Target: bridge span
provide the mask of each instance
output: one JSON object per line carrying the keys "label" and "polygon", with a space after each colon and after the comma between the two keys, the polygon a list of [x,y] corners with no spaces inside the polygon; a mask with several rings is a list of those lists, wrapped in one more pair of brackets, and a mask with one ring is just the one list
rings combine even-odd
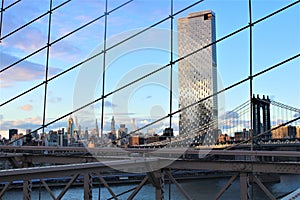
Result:
{"label": "bridge span", "polygon": [[[240,195],[241,199],[248,199],[248,192],[250,184],[255,182],[265,193],[271,199],[276,199],[273,195],[261,181],[258,176],[265,173],[270,174],[300,174],[300,167],[299,162],[291,161],[290,162],[273,159],[273,161],[262,161],[261,157],[282,157],[299,159],[300,155],[298,151],[262,151],[214,150],[207,152],[200,150],[194,150],[186,151],[190,154],[197,155],[206,154],[206,159],[191,159],[183,157],[179,159],[168,159],[165,157],[146,157],[142,155],[143,149],[140,153],[141,157],[130,157],[121,160],[97,162],[69,164],[60,166],[49,166],[0,170],[0,180],[4,185],[0,193],[1,198],[12,185],[16,181],[21,181],[23,185],[23,193],[24,199],[31,199],[30,195],[32,188],[32,180],[39,180],[53,199],[61,199],[74,182],[79,179],[83,179],[84,191],[84,199],[92,199],[93,177],[97,177],[102,184],[108,189],[114,199],[118,199],[118,195],[113,193],[108,184],[103,177],[106,173],[111,171],[112,168],[123,171],[127,171],[133,167],[147,174],[135,190],[131,194],[129,199],[133,199],[145,183],[149,182],[155,187],[156,193],[156,199],[163,199],[164,195],[164,186],[165,178],[173,182],[187,200],[191,198],[188,195],[172,175],[175,170],[210,170],[234,173],[225,186],[216,194],[215,199],[219,199],[232,183],[235,179],[239,178],[240,184]],[[54,195],[47,183],[47,179],[58,177],[69,177],[69,181],[65,186],[62,192],[57,196]],[[236,160],[231,160],[224,158],[213,159],[212,155],[227,156],[236,156]],[[158,170],[153,170],[163,163],[166,163],[165,167]],[[172,153],[176,154],[175,150],[167,150],[163,153],[168,154]]]}

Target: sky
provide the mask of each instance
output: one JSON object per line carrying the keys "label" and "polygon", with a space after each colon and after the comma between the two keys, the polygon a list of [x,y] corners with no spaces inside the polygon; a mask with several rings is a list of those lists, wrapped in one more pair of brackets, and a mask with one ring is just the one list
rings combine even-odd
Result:
{"label": "sky", "polygon": [[[0,70],[43,47],[40,52],[0,73],[0,104],[45,81],[46,51],[49,15],[42,17],[31,24],[11,35],[8,34],[49,10],[49,1],[23,0],[3,12],[0,51]],[[103,15],[105,11],[104,1],[96,0],[74,0],[54,10],[51,16],[50,46],[48,79],[103,50],[104,41],[105,18],[103,17],[90,25],[63,39],[58,39],[90,21]],[[170,62],[170,20],[166,20],[154,28],[107,51],[106,58],[105,95],[123,85]],[[135,125],[140,127],[169,113],[169,102],[170,68],[166,68],[158,73],[121,91],[115,92],[104,100],[104,130],[109,131],[111,117],[115,116],[117,128],[123,122],[131,130],[132,118],[135,118]],[[265,69],[299,53],[300,49],[300,3],[253,26],[253,75]],[[102,96],[102,80],[103,53],[96,58],[50,81],[47,86],[46,123],[64,115],[83,104]],[[133,1],[110,13],[107,18],[106,46],[109,48],[120,41],[170,15],[170,0],[134,0]],[[253,94],[268,95],[274,100],[300,109],[300,60],[298,58],[253,79]],[[217,44],[217,60],[219,89],[227,87],[249,76],[249,28]],[[216,32],[219,39],[249,24],[248,1],[244,0],[205,0],[174,17],[174,59],[177,59],[177,19],[186,16],[190,13],[205,10],[212,10],[216,16]],[[35,129],[42,124],[43,114],[44,84],[19,98],[0,107],[0,134],[7,137],[9,128],[17,128],[23,131],[28,128]],[[221,94],[219,101],[223,112],[230,111],[249,99],[249,81]],[[289,0],[252,0],[252,22],[257,20],[293,2]],[[100,122],[101,114],[101,100],[76,114],[77,123],[92,130],[95,126],[95,118]],[[173,67],[173,82],[172,111],[176,111],[178,107],[177,82],[177,63]],[[174,0],[174,13],[197,1]],[[67,116],[61,120],[49,126],[46,130],[55,129],[67,126]],[[108,12],[126,2],[122,0],[108,1]],[[160,133],[168,124],[168,120],[164,120],[151,128]],[[178,129],[178,114],[173,117],[174,129]],[[62,4],[64,0],[53,0],[52,8]],[[10,5],[15,0],[4,0],[4,7]]]}

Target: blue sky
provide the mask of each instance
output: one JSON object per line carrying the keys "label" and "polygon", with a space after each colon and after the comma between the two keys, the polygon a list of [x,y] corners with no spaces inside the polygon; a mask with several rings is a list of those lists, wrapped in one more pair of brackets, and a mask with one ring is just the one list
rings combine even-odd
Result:
{"label": "blue sky", "polygon": [[[170,21],[168,20],[157,26],[161,32],[162,37],[153,32],[143,34],[138,39],[112,49],[107,54],[107,62],[106,93],[135,78],[139,77],[140,73],[152,70],[169,63],[170,56],[169,40]],[[300,5],[298,4],[277,15],[258,24],[253,27],[253,74],[297,54],[300,52]],[[117,124],[125,123],[130,127],[130,119],[135,117],[139,127],[168,113],[169,91],[167,87],[169,68],[149,79],[132,87],[125,98],[120,92],[107,98],[105,102],[105,128],[108,129],[111,116],[115,116]],[[137,31],[151,25],[164,18],[169,16],[170,8],[170,0],[136,0],[110,14],[108,20],[107,38],[109,46]],[[84,29],[52,45],[50,50],[49,69],[49,78],[85,59],[103,47],[104,17]],[[79,98],[83,101],[87,101],[85,90],[78,92],[76,86],[81,81],[86,84],[87,91],[92,89],[93,97],[98,98],[101,93],[101,78],[94,77],[93,83],[91,77],[81,78],[83,67],[79,67],[70,72],[55,79],[48,84],[47,106],[47,123],[73,110],[74,104]],[[253,93],[269,95],[274,100],[296,107],[300,108],[300,62],[298,58],[253,80]],[[249,76],[249,28],[217,44],[217,60],[220,83],[225,87],[230,85]],[[18,128],[22,129],[39,127],[42,123],[44,86],[41,86],[18,99],[0,108],[0,133],[6,136],[8,128]],[[0,103],[5,102],[20,92],[24,91],[44,81],[46,57],[46,49],[0,74]],[[5,67],[46,45],[47,41],[48,21],[47,15],[23,29],[1,41],[0,69]],[[248,24],[249,20],[248,11],[248,0],[228,0],[224,1],[206,0],[176,16],[174,20],[175,30],[177,29],[176,22],[178,18],[187,16],[188,13],[206,10],[214,10],[216,17],[217,39],[222,37]],[[104,13],[104,1],[96,0],[74,0],[52,12],[51,42],[72,31],[80,26]],[[3,16],[2,37],[45,12],[49,9],[49,1],[23,0],[5,11]],[[222,102],[226,110],[232,109],[249,99],[249,81],[225,93]],[[254,21],[294,1],[288,0],[270,0],[264,1],[252,0],[253,21]],[[100,119],[100,103],[82,111],[77,120],[91,129],[94,124],[95,118]],[[174,0],[174,13],[197,1]],[[103,56],[86,65],[99,73],[96,68],[102,69]],[[120,0],[109,1],[108,11],[127,1]],[[66,127],[66,118],[48,128]],[[175,87],[173,99],[173,111],[178,109]],[[63,0],[53,0],[53,7],[61,4]],[[5,0],[5,5],[9,5],[14,0]],[[167,125],[167,120],[161,123],[162,128]],[[127,100],[120,104],[118,100],[123,98]],[[147,40],[155,42],[151,45]],[[178,44],[174,40],[174,47]],[[174,68],[175,76],[177,64]]]}

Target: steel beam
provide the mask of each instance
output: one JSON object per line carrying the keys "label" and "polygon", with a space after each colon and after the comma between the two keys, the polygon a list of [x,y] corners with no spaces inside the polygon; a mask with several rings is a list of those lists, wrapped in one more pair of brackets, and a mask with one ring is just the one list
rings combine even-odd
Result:
{"label": "steel beam", "polygon": [[31,200],[31,198],[32,184],[31,180],[27,180],[29,179],[23,181],[23,200]]}
{"label": "steel beam", "polygon": [[189,196],[181,186],[172,175],[168,170],[167,172],[166,172],[169,178],[176,186],[183,195],[185,198],[185,199],[190,200],[191,198]]}
{"label": "steel beam", "polygon": [[217,194],[214,199],[217,200],[221,197],[224,192],[228,189],[236,178],[237,178],[239,174],[238,173],[234,175],[233,175],[226,184]]}
{"label": "steel beam", "polygon": [[263,191],[267,195],[269,199],[273,200],[277,200],[276,199],[273,195],[264,185],[253,173],[252,175],[251,175],[253,179]]}
{"label": "steel beam", "polygon": [[229,161],[195,161],[177,160],[170,164],[169,168],[175,169],[179,169],[202,170],[210,170],[231,171],[235,172],[264,173],[287,174],[300,174],[300,164],[296,162],[287,163],[283,162],[266,162],[244,161],[233,161],[235,160]]}
{"label": "steel beam", "polygon": [[157,178],[159,176],[155,173],[159,173],[156,171],[154,172],[148,172],[146,173],[148,177],[148,179],[152,185],[156,188],[159,188],[160,186],[160,184]]}
{"label": "steel beam", "polygon": [[158,200],[164,200],[164,184],[165,180],[164,182],[165,178],[164,180],[164,174],[163,170],[160,170],[155,173],[155,174],[157,181],[159,185],[155,187],[155,199]]}
{"label": "steel beam", "polygon": [[50,162],[53,164],[67,164],[82,163],[93,162],[97,162],[98,160],[96,158],[88,156],[70,156],[52,155],[29,155],[26,157],[30,158],[31,162],[34,164],[44,163],[48,163]]}
{"label": "steel beam", "polygon": [[100,173],[97,173],[97,175],[100,180],[107,189],[114,199],[117,200],[117,197],[111,189],[110,187],[101,175]]}
{"label": "steel beam", "polygon": [[[63,191],[56,199],[61,199],[64,194],[75,180],[76,180],[79,174],[91,173],[98,174],[100,179],[101,179],[100,172],[111,171],[110,166],[114,168],[119,166],[124,167],[132,167],[133,163],[136,166],[140,165],[143,166],[154,163],[161,162],[161,159],[153,159],[143,160],[139,159],[133,160],[116,161],[106,162],[86,163],[58,166],[54,166],[30,168],[3,170],[0,171],[0,178],[1,182],[10,182],[16,180],[25,180],[23,190],[26,198],[30,198],[30,186],[29,181],[36,178],[41,179],[45,178],[66,177],[74,176]],[[293,174],[300,174],[300,166],[298,162],[287,163],[281,162],[273,163],[275,162],[265,162],[243,161],[209,161],[195,160],[191,161],[185,160],[177,160],[172,163],[165,169],[178,169],[182,170],[186,169],[203,170],[215,170],[237,172],[241,173],[241,187],[242,191],[245,191],[245,183],[247,181],[244,174],[251,173],[275,173],[282,174],[286,173]],[[152,179],[153,184],[157,190],[157,198],[161,199],[162,198],[163,191],[158,191],[163,189],[164,181],[162,176],[160,172],[152,177],[153,173],[148,173],[149,179]],[[2,190],[0,194],[4,194],[5,190]],[[101,180],[105,185],[105,181]],[[265,191],[262,186],[259,186]],[[8,184],[4,187],[7,188]],[[53,198],[52,194],[48,191]],[[244,192],[242,192],[243,196],[244,197]]]}
{"label": "steel beam", "polygon": [[[136,160],[129,160],[117,161],[103,162],[87,163],[56,166],[41,167],[4,170],[0,170],[0,178],[1,182],[8,182],[16,180],[26,180],[46,178],[52,178],[66,176],[71,176],[77,173],[81,173],[82,174],[103,171],[111,171],[110,167],[115,168],[120,167],[124,168],[128,167],[132,167],[132,163],[133,164],[138,167],[140,166],[144,168],[147,163],[155,164],[161,161],[159,159],[155,159],[143,160],[138,159]],[[299,163],[295,162],[288,163],[282,162],[272,163],[274,162],[263,162],[241,161],[208,161],[196,160],[192,161],[182,160],[176,160],[167,167],[173,169],[210,170],[216,170],[227,171],[252,173],[275,173],[282,174],[286,173],[293,174],[300,174],[300,167]]]}
{"label": "steel beam", "polygon": [[[254,151],[236,150],[212,150],[208,153],[211,155],[243,155],[260,156],[267,156],[292,157],[300,157],[300,155],[299,151]],[[199,154],[201,152],[200,150]]]}
{"label": "steel beam", "polygon": [[154,187],[155,189],[155,199],[158,200],[163,200],[164,198],[164,173],[162,171],[164,170],[161,170],[163,169],[152,172],[147,172],[147,175],[149,180]]}
{"label": "steel beam", "polygon": [[240,176],[240,199],[243,200],[248,200],[248,183],[249,179],[247,174],[245,173],[241,173]]}
{"label": "steel beam", "polygon": [[[258,151],[236,150],[212,150],[212,147],[208,147],[199,149],[188,149],[187,151],[183,152],[181,148],[164,148],[159,150],[159,153],[157,150],[150,148],[95,148],[73,147],[57,147],[35,146],[23,146],[19,147],[11,146],[0,146],[0,151],[27,152],[31,152],[35,155],[26,153],[26,160],[30,163],[45,163],[51,160],[56,163],[64,164],[77,163],[89,162],[93,161],[97,161],[97,157],[97,156],[101,156],[98,159],[105,160],[113,160],[128,159],[132,157],[128,156],[132,153],[140,153],[144,155],[148,155],[153,158],[154,157],[163,157],[167,159],[171,155],[174,157],[178,158],[182,156],[182,154],[196,155],[201,157],[205,157],[207,155],[242,156],[253,156],[288,157],[299,158],[300,156],[299,151]],[[284,147],[282,146],[293,147],[298,147],[299,143],[268,144],[266,144],[261,144],[261,147],[265,148]],[[47,155],[44,155],[45,150],[51,153]],[[66,157],[65,154],[73,155],[75,152],[75,156],[70,156]],[[89,155],[94,155],[94,158],[90,156],[84,156],[88,154]],[[79,152],[81,156],[77,156]]]}
{"label": "steel beam", "polygon": [[128,200],[132,200],[144,185],[148,180],[148,176],[145,176],[143,180],[142,181],[133,192],[128,198]]}
{"label": "steel beam", "polygon": [[87,200],[92,200],[92,186],[93,188],[92,181],[92,177],[89,173],[85,173],[84,176],[84,199]]}
{"label": "steel beam", "polygon": [[61,199],[70,187],[74,181],[78,178],[79,174],[75,174],[65,187],[61,192],[56,199],[57,200],[61,200]]}
{"label": "steel beam", "polygon": [[13,182],[10,182],[6,183],[2,190],[0,192],[0,199],[2,199],[2,197],[5,192],[11,184]]}
{"label": "steel beam", "polygon": [[18,168],[22,167],[22,163],[20,164],[16,159],[16,157],[8,157],[8,160],[14,168]]}
{"label": "steel beam", "polygon": [[[0,151],[27,152],[33,152],[36,154],[44,155],[44,152],[47,151],[59,157],[59,153],[64,153],[60,155],[63,156],[67,153],[71,155],[74,153],[82,153],[82,155],[87,155],[85,154],[94,155],[127,155],[131,153],[137,152],[138,153],[156,153],[156,150],[151,148],[96,148],[74,147],[62,147],[40,146],[20,146],[20,147],[0,145]],[[207,147],[207,150],[203,149],[188,149],[184,154],[207,155],[244,155],[265,156],[296,157],[300,157],[299,151],[258,151],[236,150],[214,150],[213,151],[211,147]],[[165,149],[160,149],[159,153],[160,155],[167,154],[175,154],[182,155],[182,148],[163,148]],[[270,145],[274,147],[279,147],[287,144],[260,144],[263,145]],[[299,144],[292,143],[289,145],[294,145],[298,146]],[[31,155],[27,153],[28,156]]]}
{"label": "steel beam", "polygon": [[52,191],[51,190],[46,182],[42,179],[40,179],[40,180],[44,186],[45,188],[52,198],[53,199],[55,200],[56,198]]}
{"label": "steel beam", "polygon": [[111,171],[112,169],[121,168],[125,169],[127,168],[131,168],[133,164],[137,167],[145,167],[146,164],[156,164],[160,161],[158,159],[154,159],[148,158],[150,159],[138,159],[115,161],[99,162],[87,163],[75,164],[56,166],[39,167],[16,169],[10,170],[12,169],[6,170],[0,170],[0,178],[1,182],[8,182],[12,180],[19,180],[47,178],[52,178],[65,176],[71,176],[77,173],[82,173],[80,174],[89,173],[103,171]]}

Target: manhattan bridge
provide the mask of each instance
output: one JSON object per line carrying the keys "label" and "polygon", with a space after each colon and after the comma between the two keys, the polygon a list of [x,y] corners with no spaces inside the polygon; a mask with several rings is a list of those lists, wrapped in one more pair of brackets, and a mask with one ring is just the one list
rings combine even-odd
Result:
{"label": "manhattan bridge", "polygon": [[[133,0],[125,1],[86,1],[85,6],[99,14],[92,17],[74,16],[74,18],[82,20],[79,24],[74,23],[68,31],[63,25],[60,32],[53,31],[65,14],[69,12],[73,15],[72,5],[76,4],[76,0],[47,0],[39,15],[34,16],[25,10],[33,2],[24,0],[2,0],[0,28],[1,53],[0,80],[1,88],[5,88],[5,81],[18,79],[18,70],[33,61],[37,62],[42,60],[44,69],[39,75],[40,79],[32,84],[24,84],[20,90],[13,90],[7,98],[1,97],[0,108],[1,115],[28,95],[40,91],[42,97],[40,109],[42,113],[40,125],[30,132],[16,139],[0,146],[0,161],[7,166],[0,169],[0,198],[5,198],[6,192],[18,185],[22,190],[24,199],[32,199],[33,190],[38,186],[46,190],[51,199],[63,199],[68,190],[78,182],[84,187],[81,199],[102,199],[100,193],[101,187],[107,189],[113,199],[125,199],[121,196],[126,194],[128,199],[140,198],[139,192],[145,184],[151,184],[155,191],[155,199],[172,199],[172,192],[169,187],[169,194],[165,194],[165,187],[173,183],[184,199],[192,199],[178,181],[178,172],[194,174],[200,172],[215,171],[230,174],[228,181],[212,199],[220,199],[234,181],[239,180],[240,192],[239,199],[256,199],[252,189],[255,185],[264,192],[266,198],[278,199],[262,181],[263,175],[300,174],[300,128],[300,109],[269,97],[267,83],[265,88],[255,88],[256,84],[274,71],[282,68],[288,72],[290,63],[296,64],[299,73],[299,47],[296,52],[278,48],[287,56],[270,62],[255,62],[256,40],[256,28],[265,23],[274,21],[283,14],[288,13],[294,8],[300,14],[299,1],[292,1],[260,16],[255,18],[255,1],[244,1],[243,4],[247,13],[246,23],[233,29],[212,42],[181,57],[176,57],[176,20],[179,16],[197,10],[210,9],[210,1],[201,0],[182,4],[175,0],[169,0],[164,11],[165,15],[152,16],[152,21],[146,20],[143,25],[147,28],[140,28],[122,35],[123,24],[119,22],[123,16],[113,18],[124,11],[136,12],[141,2]],[[245,45],[247,73],[235,77],[232,70],[232,80],[224,87],[220,87],[217,92],[187,106],[179,108],[174,107],[176,88],[176,68],[178,63],[214,45],[220,45],[224,43],[234,44],[234,40],[242,33]],[[166,71],[168,82],[163,85],[169,89],[165,97],[168,112],[111,141],[104,142],[105,118],[109,114],[106,106],[115,95],[132,87],[142,88],[147,80],[152,77],[159,82],[160,77],[155,75]],[[82,116],[92,105],[100,117],[99,144],[92,147],[58,146],[14,146],[15,142],[23,139],[37,131],[45,133],[48,128],[59,126],[69,115]],[[161,27],[168,29],[167,34],[168,45],[165,64],[146,70],[139,71],[115,88],[111,88],[107,83],[112,79],[120,77],[120,73],[128,73],[121,70],[113,74],[107,67],[113,58],[126,54],[126,43],[137,45],[133,50],[145,47],[142,40],[153,37],[161,44],[160,37],[154,33],[159,32]],[[213,97],[233,93],[238,94],[242,91],[246,91],[246,98],[237,96],[238,102],[229,112],[224,111],[217,120],[213,120],[186,134],[173,134],[177,126],[174,122],[180,113],[187,109],[198,105]],[[80,73],[82,69],[95,64],[100,68],[101,81],[100,86],[95,85],[93,89],[100,92],[90,98],[84,98],[80,101],[73,97],[73,108],[59,112],[59,116],[51,114],[51,109],[56,109],[51,104],[51,92],[60,89],[69,90],[73,85],[65,87],[74,76],[74,71]],[[64,45],[73,37],[80,42],[80,33],[86,31],[93,38],[90,27],[97,26],[99,41],[91,41],[101,44],[100,50],[93,53],[87,57],[78,59],[70,57],[77,62],[70,64],[64,60],[56,63],[62,65],[62,70],[56,71],[51,68],[56,55],[60,54],[67,60],[69,56],[59,51],[60,45]],[[137,145],[124,146],[114,145],[123,139],[135,136],[163,121],[166,121],[163,133],[158,133],[162,139]],[[129,177],[131,173],[140,178],[136,187],[118,194],[113,191],[107,178],[115,174]],[[10,60],[5,55],[14,43],[14,37],[23,41],[29,50]],[[43,22],[46,37],[40,38],[29,28]],[[52,189],[52,181],[63,177],[62,191],[55,195]],[[80,83],[94,82],[94,76],[80,76]],[[11,16],[24,15],[20,24],[14,24]],[[293,88],[295,93],[299,92],[299,85],[285,85],[286,89]],[[299,190],[295,190],[287,199],[299,198]],[[112,30],[119,36],[108,42]],[[96,197],[92,190],[99,187],[99,193]],[[87,46],[88,40],[75,45]],[[22,44],[16,43],[14,48],[22,48]],[[38,44],[34,46],[34,41],[45,39]],[[92,8],[95,2],[99,3],[100,7]],[[63,84],[53,84],[59,80],[63,80]],[[5,122],[2,118],[0,126],[4,126]],[[24,13],[15,13],[23,8]],[[259,71],[255,65],[262,65]],[[294,16],[299,25],[299,17]],[[73,21],[65,21],[65,26]],[[217,66],[222,66],[221,59]],[[268,53],[272,54],[271,46]],[[135,40],[145,35],[143,39]],[[214,128],[217,122],[218,130]],[[166,48],[158,45],[159,49]],[[28,29],[30,37],[25,37],[28,33]],[[166,32],[159,34],[166,36]],[[115,25],[118,29],[112,29]],[[117,106],[112,103],[111,107]],[[279,77],[285,79],[290,77]]]}

